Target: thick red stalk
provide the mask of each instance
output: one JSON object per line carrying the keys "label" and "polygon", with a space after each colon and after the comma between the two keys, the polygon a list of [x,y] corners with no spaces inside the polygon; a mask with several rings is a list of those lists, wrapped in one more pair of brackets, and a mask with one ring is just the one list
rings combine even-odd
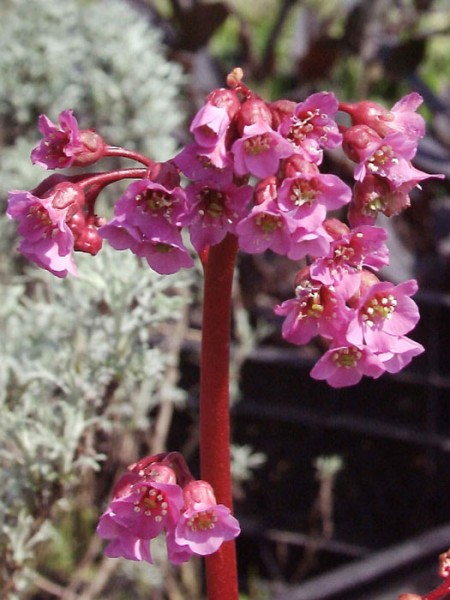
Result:
{"label": "thick red stalk", "polygon": [[[205,265],[200,387],[200,447],[201,477],[212,485],[218,503],[223,504],[232,509],[230,461],[229,373],[230,324],[231,316],[231,294],[237,247],[236,236],[228,235],[221,243],[210,248]],[[208,600],[238,600],[238,592],[236,555],[234,542],[225,542],[217,552],[206,558],[206,579]]]}

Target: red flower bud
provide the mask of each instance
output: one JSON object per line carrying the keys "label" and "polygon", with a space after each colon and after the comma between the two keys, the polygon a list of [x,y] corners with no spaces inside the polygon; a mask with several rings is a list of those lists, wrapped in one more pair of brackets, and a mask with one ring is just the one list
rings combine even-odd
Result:
{"label": "red flower bud", "polygon": [[369,101],[362,101],[354,104],[341,103],[339,106],[340,110],[346,112],[351,116],[353,125],[366,125],[371,128],[382,137],[386,136],[391,130],[386,124],[386,122],[394,121],[394,115],[384,107],[377,103]]}
{"label": "red flower bud", "polygon": [[214,90],[207,96],[206,101],[212,105],[218,108],[225,108],[231,120],[235,115],[236,115],[240,108],[240,103],[235,91],[224,88],[220,88]]}
{"label": "red flower bud", "polygon": [[238,130],[241,135],[245,126],[260,122],[267,123],[270,127],[272,124],[272,113],[268,105],[262,100],[254,98],[245,101],[242,105],[237,118]]}
{"label": "red flower bud", "polygon": [[379,142],[381,139],[374,129],[366,125],[357,125],[346,129],[343,133],[343,150],[349,158],[355,162],[360,162],[364,156],[364,152],[371,143]]}
{"label": "red flower bud", "polygon": [[296,104],[295,102],[284,99],[282,99],[271,103],[269,106],[272,113],[273,121],[272,126],[273,124],[274,129],[277,129],[283,120],[293,115]]}

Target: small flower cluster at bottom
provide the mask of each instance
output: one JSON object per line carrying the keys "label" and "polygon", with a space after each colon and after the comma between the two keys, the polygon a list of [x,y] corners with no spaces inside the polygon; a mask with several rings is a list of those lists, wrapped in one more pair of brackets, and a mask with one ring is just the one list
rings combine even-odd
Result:
{"label": "small flower cluster at bottom", "polygon": [[128,471],[118,481],[113,491],[113,497],[107,509],[101,517],[96,531],[100,537],[110,541],[105,550],[106,556],[114,558],[122,557],[131,560],[153,562],[150,549],[150,541],[165,532],[168,558],[172,564],[180,564],[187,561],[195,554],[203,556],[216,552],[224,541],[232,540],[240,534],[240,526],[227,507],[217,503],[211,485],[205,481],[193,479],[180,453],[171,452],[147,457],[128,467]]}

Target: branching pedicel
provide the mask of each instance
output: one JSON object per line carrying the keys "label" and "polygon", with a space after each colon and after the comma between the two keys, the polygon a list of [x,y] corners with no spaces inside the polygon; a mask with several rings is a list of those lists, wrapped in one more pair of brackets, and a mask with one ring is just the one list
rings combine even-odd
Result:
{"label": "branching pedicel", "polygon": [[[390,110],[372,102],[340,103],[331,92],[315,93],[299,104],[286,100],[267,103],[243,84],[241,69],[235,69],[227,78],[228,88],[211,91],[189,127],[195,141],[166,163],[156,163],[135,151],[108,145],[97,132],[80,130],[71,110],[61,113],[58,126],[42,115],[38,123],[43,139],[32,153],[32,161],[47,169],[89,166],[110,155],[135,159],[139,167],[68,176],[52,174],[31,192],[14,190],[9,196],[8,216],[18,221],[21,253],[60,278],[76,272],[73,250],[97,254],[104,238],[117,250],[129,249],[159,273],[168,274],[193,266],[193,258],[183,242],[182,231],[186,231],[205,268],[205,284],[200,415],[202,478],[210,483],[195,483],[177,475],[168,457],[147,459],[118,482],[111,505],[100,520],[99,534],[109,540],[108,555],[151,561],[149,540],[165,529],[170,559],[177,564],[194,554],[213,554],[207,566],[208,597],[232,599],[237,595],[234,551],[228,543],[240,530],[231,513],[228,431],[228,363],[230,292],[236,250],[257,254],[269,250],[303,263],[295,281],[295,296],[275,308],[276,313],[284,317],[283,336],[294,344],[303,344],[320,335],[329,347],[310,374],[336,387],[357,384],[364,375],[378,379],[384,372],[397,373],[424,349],[406,335],[420,318],[412,296],[418,289],[414,279],[397,285],[381,280],[374,273],[389,262],[385,230],[374,225],[378,213],[396,215],[409,205],[409,192],[429,175],[411,165],[425,123],[416,111],[422,100],[416,92],[407,95]],[[355,164],[353,190],[336,175],[320,172],[324,151],[340,146]],[[112,219],[107,222],[95,213],[96,198],[107,185],[127,178],[136,180],[116,202]],[[348,206],[348,225],[326,213]],[[350,116],[351,126],[338,126],[334,118],[339,110]],[[180,172],[191,182],[182,188]],[[217,505],[210,482],[218,498],[226,507]]]}

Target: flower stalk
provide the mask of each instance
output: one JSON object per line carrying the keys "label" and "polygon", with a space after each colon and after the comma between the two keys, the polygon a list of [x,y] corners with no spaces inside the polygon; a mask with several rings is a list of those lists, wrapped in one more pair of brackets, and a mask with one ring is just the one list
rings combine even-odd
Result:
{"label": "flower stalk", "polygon": [[[221,243],[210,248],[204,266],[205,273],[201,360],[200,397],[200,447],[201,477],[212,485],[218,501],[232,510],[230,459],[229,375],[230,326],[231,312],[231,294],[235,262],[237,251],[237,238],[233,235],[228,234]],[[236,557],[234,540],[224,543],[216,553],[206,557],[206,580],[208,600],[237,600],[238,596]]]}

